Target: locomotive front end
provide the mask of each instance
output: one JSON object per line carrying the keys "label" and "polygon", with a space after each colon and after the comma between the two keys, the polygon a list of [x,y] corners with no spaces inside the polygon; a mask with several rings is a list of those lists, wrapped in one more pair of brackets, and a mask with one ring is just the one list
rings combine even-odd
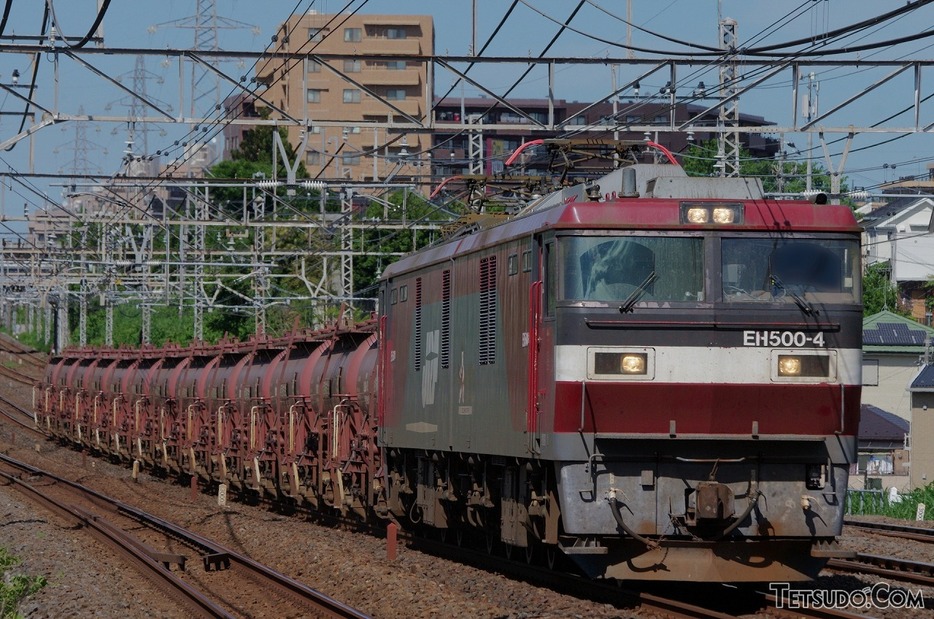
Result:
{"label": "locomotive front end", "polygon": [[[861,326],[859,233],[849,208],[797,202],[682,200],[643,204],[610,202],[592,206],[616,210],[618,224],[608,229],[562,229],[547,241],[537,383],[555,388],[539,390],[540,426],[554,430],[542,439],[543,456],[554,461],[561,505],[562,550],[592,577],[711,581],[786,581],[813,578],[830,556],[842,556],[834,541],[841,531],[849,467],[855,461],[861,377]],[[575,221],[588,221],[582,210]]]}

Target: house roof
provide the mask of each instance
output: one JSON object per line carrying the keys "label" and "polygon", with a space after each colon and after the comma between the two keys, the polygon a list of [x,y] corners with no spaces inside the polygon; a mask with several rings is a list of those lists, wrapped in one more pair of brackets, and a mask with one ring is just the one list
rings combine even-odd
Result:
{"label": "house roof", "polygon": [[864,228],[868,229],[880,226],[892,226],[912,214],[932,207],[931,196],[923,195],[922,196],[897,198],[885,205],[865,214],[860,221]]}
{"label": "house roof", "polygon": [[934,366],[925,364],[909,386],[909,392],[923,392],[934,391]]}
{"label": "house roof", "polygon": [[916,354],[923,352],[925,344],[928,339],[934,339],[934,329],[921,324],[914,320],[899,315],[887,310],[884,310],[863,319],[863,349],[867,352],[899,352]]}
{"label": "house roof", "polygon": [[859,442],[871,441],[875,442],[886,441],[902,444],[905,434],[909,433],[910,423],[906,420],[894,414],[869,404],[861,404],[861,414],[858,432]]}

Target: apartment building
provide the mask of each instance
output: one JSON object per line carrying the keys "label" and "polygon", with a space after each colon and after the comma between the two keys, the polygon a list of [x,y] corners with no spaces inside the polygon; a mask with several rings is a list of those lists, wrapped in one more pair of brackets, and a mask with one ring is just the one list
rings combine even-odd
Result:
{"label": "apartment building", "polygon": [[[611,102],[582,102],[559,99],[508,99],[513,110],[488,97],[468,98],[449,97],[435,100],[435,118],[440,123],[462,124],[455,130],[438,132],[433,140],[440,146],[434,150],[433,171],[436,176],[445,177],[468,173],[470,168],[469,131],[470,126],[482,128],[483,174],[498,174],[504,172],[503,163],[516,148],[533,139],[547,137],[568,137],[640,141],[650,137],[676,153],[682,152],[693,142],[703,142],[715,138],[717,134],[710,129],[718,123],[717,110],[708,112],[693,122],[691,132],[665,132],[650,134],[631,130],[631,126],[651,126],[668,127],[672,122],[672,108],[667,102],[631,100],[619,102],[615,107]],[[742,133],[740,139],[743,147],[757,157],[772,158],[778,150],[778,140],[758,133]],[[701,114],[706,108],[696,104],[678,102],[673,109],[674,123],[680,125]],[[522,125],[531,126],[531,121],[544,124],[550,121],[564,126],[552,135],[534,133]],[[528,172],[540,174],[548,170],[549,158],[543,157],[523,164]],[[758,115],[740,114],[740,124],[744,126],[765,126],[773,123]],[[582,126],[597,127],[606,126],[605,131],[576,132]],[[515,110],[523,112],[528,118],[518,115]]]}
{"label": "apartment building", "polygon": [[[303,159],[312,176],[363,181],[382,180],[403,168],[421,167],[420,153],[431,145],[427,135],[391,133],[372,124],[406,120],[407,116],[419,120],[428,113],[432,98],[428,90],[428,62],[405,59],[406,56],[434,54],[433,17],[424,15],[329,15],[310,12],[295,17],[280,25],[273,52],[300,52],[306,55],[300,60],[269,60],[257,68],[256,80],[267,87],[262,97],[293,117],[306,121],[310,131]],[[289,140],[296,147],[303,141],[302,127],[289,127]]]}

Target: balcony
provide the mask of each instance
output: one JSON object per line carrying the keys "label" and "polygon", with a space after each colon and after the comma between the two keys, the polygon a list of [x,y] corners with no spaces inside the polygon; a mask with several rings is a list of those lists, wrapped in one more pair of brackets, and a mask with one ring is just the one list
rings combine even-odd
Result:
{"label": "balcony", "polygon": [[[368,97],[363,100],[359,106],[361,115],[366,116],[380,116],[384,117],[389,114],[395,114],[394,110],[381,101]],[[421,115],[421,100],[417,98],[411,97],[403,100],[394,100],[389,102],[396,108],[411,116],[417,117]]]}
{"label": "balcony", "polygon": [[413,38],[399,39],[377,38],[365,38],[358,46],[358,53],[362,55],[373,54],[390,54],[411,55],[423,53],[422,52],[420,39]]}
{"label": "balcony", "polygon": [[397,86],[401,87],[412,86],[420,86],[422,82],[421,77],[421,72],[416,68],[401,70],[373,69],[368,69],[357,75],[360,82],[368,86]]}

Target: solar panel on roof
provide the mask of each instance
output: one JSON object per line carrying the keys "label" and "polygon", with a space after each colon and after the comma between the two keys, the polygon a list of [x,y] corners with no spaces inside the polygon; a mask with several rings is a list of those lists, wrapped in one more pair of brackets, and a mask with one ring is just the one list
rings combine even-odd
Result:
{"label": "solar panel on roof", "polygon": [[[914,346],[924,345],[927,338],[927,333],[921,329],[913,329],[908,325],[901,323],[878,323],[874,331],[867,331],[863,334],[875,333],[871,337],[871,342],[864,337],[864,341],[868,343],[891,345]],[[878,337],[880,341],[875,341],[875,337]]]}

